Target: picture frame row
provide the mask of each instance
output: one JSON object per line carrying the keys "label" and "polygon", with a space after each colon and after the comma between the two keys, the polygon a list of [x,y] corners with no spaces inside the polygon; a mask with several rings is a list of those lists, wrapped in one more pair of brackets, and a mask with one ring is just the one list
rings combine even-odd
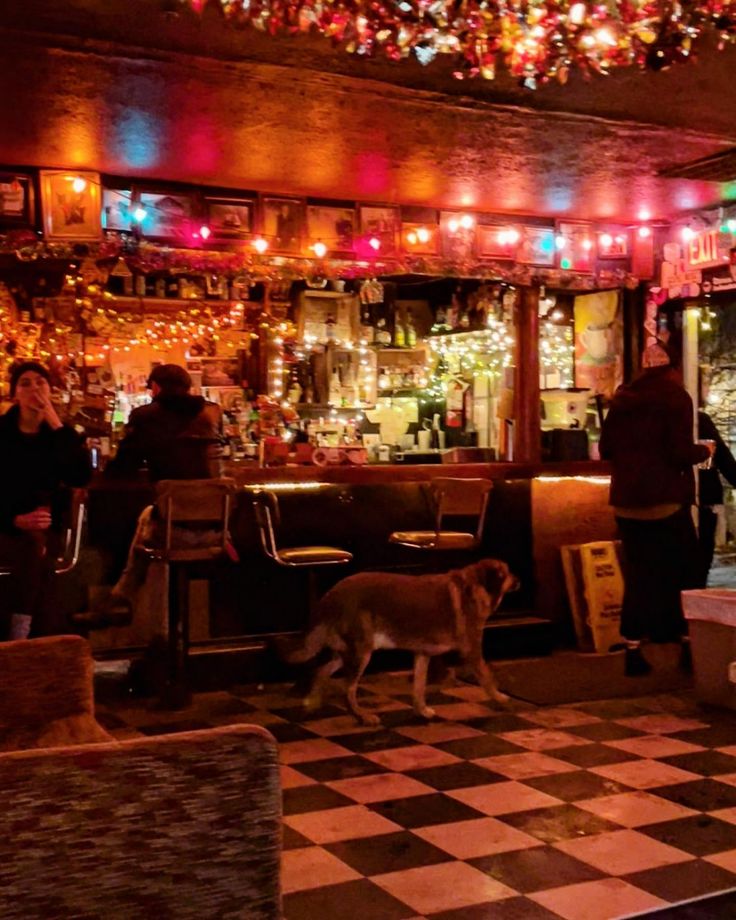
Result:
{"label": "picture frame row", "polygon": [[[592,270],[596,257],[623,258],[629,254],[625,235],[615,236],[619,243],[612,248],[594,244],[597,232],[589,222],[559,220],[555,225],[529,226],[522,221],[506,225],[488,215],[467,215],[452,211],[427,210],[425,222],[407,219],[400,206],[316,201],[280,195],[221,195],[170,186],[132,183],[126,188],[104,186],[96,172],[61,170],[39,170],[38,177],[41,222],[46,240],[92,240],[101,238],[103,232],[123,233],[135,231],[144,239],[180,246],[243,243],[261,235],[268,243],[268,253],[296,257],[314,257],[313,244],[323,242],[329,257],[362,258],[389,257],[401,254],[466,261],[473,259],[506,260],[541,266],[559,266],[575,271]],[[0,171],[0,227],[32,226],[36,215],[34,175]]]}

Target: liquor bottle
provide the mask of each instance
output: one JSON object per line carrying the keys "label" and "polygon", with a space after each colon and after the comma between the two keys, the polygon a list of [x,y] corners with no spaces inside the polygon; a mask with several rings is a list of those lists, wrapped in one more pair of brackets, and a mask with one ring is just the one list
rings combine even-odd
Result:
{"label": "liquor bottle", "polygon": [[333,341],[335,338],[336,320],[332,314],[328,314],[325,321],[325,337],[326,341]]}
{"label": "liquor bottle", "polygon": [[433,416],[430,438],[430,449],[440,449],[440,414],[436,412]]}
{"label": "liquor bottle", "polygon": [[411,309],[407,309],[406,315],[405,332],[405,343],[408,348],[415,348],[417,343],[417,336]]}
{"label": "liquor bottle", "polygon": [[340,406],[342,401],[342,389],[338,370],[335,368],[333,370],[329,386],[328,397],[328,403],[332,406]]}
{"label": "liquor bottle", "polygon": [[404,326],[399,316],[396,316],[394,321],[393,342],[394,347],[399,348],[405,347],[406,343],[405,331]]}

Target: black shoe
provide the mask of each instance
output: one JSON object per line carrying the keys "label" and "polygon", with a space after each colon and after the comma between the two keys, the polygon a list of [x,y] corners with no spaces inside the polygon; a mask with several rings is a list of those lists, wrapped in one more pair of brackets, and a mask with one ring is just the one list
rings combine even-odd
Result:
{"label": "black shoe", "polygon": [[690,642],[682,642],[681,647],[679,663],[679,668],[684,672],[690,674],[693,672],[693,667],[692,652]]}
{"label": "black shoe", "polygon": [[652,666],[643,655],[639,647],[625,649],[625,676],[643,676],[652,672]]}
{"label": "black shoe", "polygon": [[113,626],[122,626],[129,625],[134,617],[131,602],[122,597],[111,597],[101,609],[72,614],[72,619],[75,624],[87,629],[98,629]]}

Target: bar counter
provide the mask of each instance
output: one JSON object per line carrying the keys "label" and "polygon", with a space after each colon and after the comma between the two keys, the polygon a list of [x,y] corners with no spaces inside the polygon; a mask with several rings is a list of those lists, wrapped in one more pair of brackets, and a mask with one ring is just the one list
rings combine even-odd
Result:
{"label": "bar counter", "polygon": [[[354,571],[412,566],[450,568],[483,556],[505,559],[521,580],[522,590],[506,597],[502,611],[511,616],[533,615],[551,621],[562,642],[573,638],[560,557],[561,545],[611,539],[615,537],[615,522],[608,501],[608,467],[600,462],[549,463],[534,465],[496,463],[259,468],[235,462],[226,471],[239,483],[231,520],[231,534],[241,562],[224,563],[210,582],[210,637],[253,636],[304,628],[307,618],[306,572],[281,568],[263,555],[254,521],[250,487],[269,484],[279,496],[281,516],[278,538],[280,546],[333,545],[347,549],[355,555],[353,565],[319,573],[322,588]],[[387,540],[392,531],[432,528],[433,512],[428,484],[434,477],[493,479],[482,544],[475,555],[434,554],[395,546]],[[113,584],[122,567],[140,510],[152,501],[154,487],[146,481],[121,481],[98,476],[90,487],[87,538],[84,552],[99,573],[91,583]]]}

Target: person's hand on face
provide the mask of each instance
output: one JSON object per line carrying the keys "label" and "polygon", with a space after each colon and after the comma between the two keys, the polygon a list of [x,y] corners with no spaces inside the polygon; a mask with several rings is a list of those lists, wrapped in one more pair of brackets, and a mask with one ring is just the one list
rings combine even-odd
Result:
{"label": "person's hand on face", "polygon": [[52,520],[49,507],[39,507],[34,510],[25,514],[17,515],[13,521],[14,526],[20,530],[26,531],[41,530],[46,530],[51,526]]}
{"label": "person's hand on face", "polygon": [[45,421],[53,430],[62,427],[61,421],[51,401],[49,383],[42,375],[34,371],[30,370],[22,374],[18,381],[16,388],[16,398],[22,410],[25,410],[39,416],[41,421]]}

